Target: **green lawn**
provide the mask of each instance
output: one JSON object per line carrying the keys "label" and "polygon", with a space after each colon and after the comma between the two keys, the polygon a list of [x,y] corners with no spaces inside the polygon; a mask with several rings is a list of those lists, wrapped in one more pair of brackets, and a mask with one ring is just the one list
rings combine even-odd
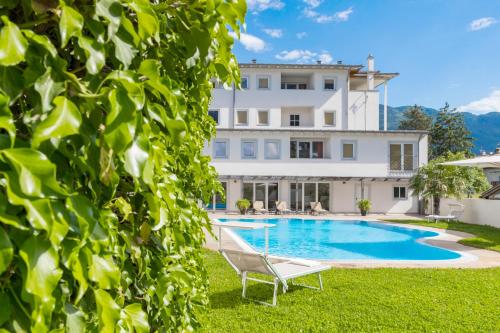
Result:
{"label": "green lawn", "polygon": [[388,219],[384,221],[406,224],[410,224],[447,229],[465,232],[475,235],[474,237],[462,239],[459,243],[469,246],[491,250],[500,252],[500,229],[495,227],[480,225],[469,224],[458,222],[428,222],[425,220],[406,220]]}
{"label": "green lawn", "polygon": [[[207,312],[200,314],[204,332],[404,332],[500,332],[500,268],[487,269],[333,269],[322,274],[326,289],[322,292],[293,286],[285,295],[280,293],[278,297],[278,307],[272,308],[241,299],[241,284],[237,275],[217,252],[206,251],[205,255],[210,281],[210,307]],[[271,287],[250,282],[248,296],[270,301],[272,297]],[[313,285],[317,280],[313,277],[304,280]]]}

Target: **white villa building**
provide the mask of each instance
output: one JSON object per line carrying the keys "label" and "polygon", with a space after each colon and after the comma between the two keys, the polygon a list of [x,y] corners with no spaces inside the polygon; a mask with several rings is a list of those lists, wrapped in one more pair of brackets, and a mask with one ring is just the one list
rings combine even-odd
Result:
{"label": "white villa building", "polygon": [[[264,64],[257,63],[240,64],[242,90],[230,89],[215,84],[209,113],[217,123],[217,136],[205,147],[205,154],[212,156],[212,164],[218,172],[226,193],[226,201],[216,196],[208,209],[237,210],[236,201],[240,198],[264,202],[266,208],[272,210],[277,200],[286,201],[292,210],[306,211],[310,209],[310,202],[320,201],[323,208],[335,213],[358,213],[356,202],[363,197],[372,201],[372,213],[417,213],[419,209],[419,199],[413,196],[408,187],[408,181],[418,167],[427,163],[428,132],[418,131],[387,131],[387,83],[398,73],[384,73],[374,70],[374,57],[368,56],[367,71],[362,65],[328,64]],[[384,93],[384,105],[383,126],[379,127],[379,89],[382,85]]]}

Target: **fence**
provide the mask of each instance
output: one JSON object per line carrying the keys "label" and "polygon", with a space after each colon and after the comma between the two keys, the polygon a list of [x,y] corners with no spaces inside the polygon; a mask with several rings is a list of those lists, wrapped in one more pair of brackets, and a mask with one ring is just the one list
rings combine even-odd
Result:
{"label": "fence", "polygon": [[441,215],[445,215],[449,214],[450,210],[449,204],[458,203],[464,205],[464,212],[460,219],[463,222],[472,224],[489,225],[500,228],[500,200],[475,199],[463,199],[459,200],[453,199],[442,199],[441,202],[440,211]]}

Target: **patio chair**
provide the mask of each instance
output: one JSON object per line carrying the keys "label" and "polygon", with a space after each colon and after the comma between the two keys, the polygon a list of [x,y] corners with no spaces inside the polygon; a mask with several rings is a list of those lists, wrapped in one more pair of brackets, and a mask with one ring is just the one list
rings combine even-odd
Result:
{"label": "patio chair", "polygon": [[311,214],[324,214],[328,213],[328,211],[322,208],[321,202],[310,202],[311,210]]}
{"label": "patio chair", "polygon": [[450,207],[449,211],[451,212],[447,215],[427,215],[426,217],[429,223],[432,219],[435,223],[436,222],[440,220],[453,221],[458,221],[458,220],[462,215],[464,211],[464,205],[457,203],[453,203],[448,205]]}
{"label": "patio chair", "polygon": [[268,210],[264,208],[264,203],[261,201],[255,201],[253,204],[253,209],[255,213],[267,213],[268,211]]}
{"label": "patio chair", "polygon": [[[297,284],[301,286],[313,289],[323,290],[323,286],[320,273],[331,268],[330,266],[313,261],[298,259],[266,256],[260,253],[248,252],[240,250],[233,250],[221,249],[220,251],[223,256],[242,279],[242,297],[265,305],[276,306],[279,283],[283,284],[282,285],[283,294],[287,292],[288,286],[288,280],[312,274],[317,274],[319,283],[319,287]],[[246,297],[247,281],[248,280],[274,285],[273,297],[272,304]],[[271,276],[273,281],[264,280],[247,276],[251,273],[256,273]]]}
{"label": "patio chair", "polygon": [[293,212],[291,210],[287,208],[287,202],[285,201],[276,201],[276,209],[277,213],[282,214],[289,213]]}

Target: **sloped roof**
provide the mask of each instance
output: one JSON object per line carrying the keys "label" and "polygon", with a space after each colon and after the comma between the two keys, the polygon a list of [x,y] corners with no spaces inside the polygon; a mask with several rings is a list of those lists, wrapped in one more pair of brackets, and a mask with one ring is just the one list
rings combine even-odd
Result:
{"label": "sloped roof", "polygon": [[492,198],[498,194],[500,194],[500,184],[497,184],[488,190],[484,192],[480,195],[480,198],[487,199],[488,199]]}

